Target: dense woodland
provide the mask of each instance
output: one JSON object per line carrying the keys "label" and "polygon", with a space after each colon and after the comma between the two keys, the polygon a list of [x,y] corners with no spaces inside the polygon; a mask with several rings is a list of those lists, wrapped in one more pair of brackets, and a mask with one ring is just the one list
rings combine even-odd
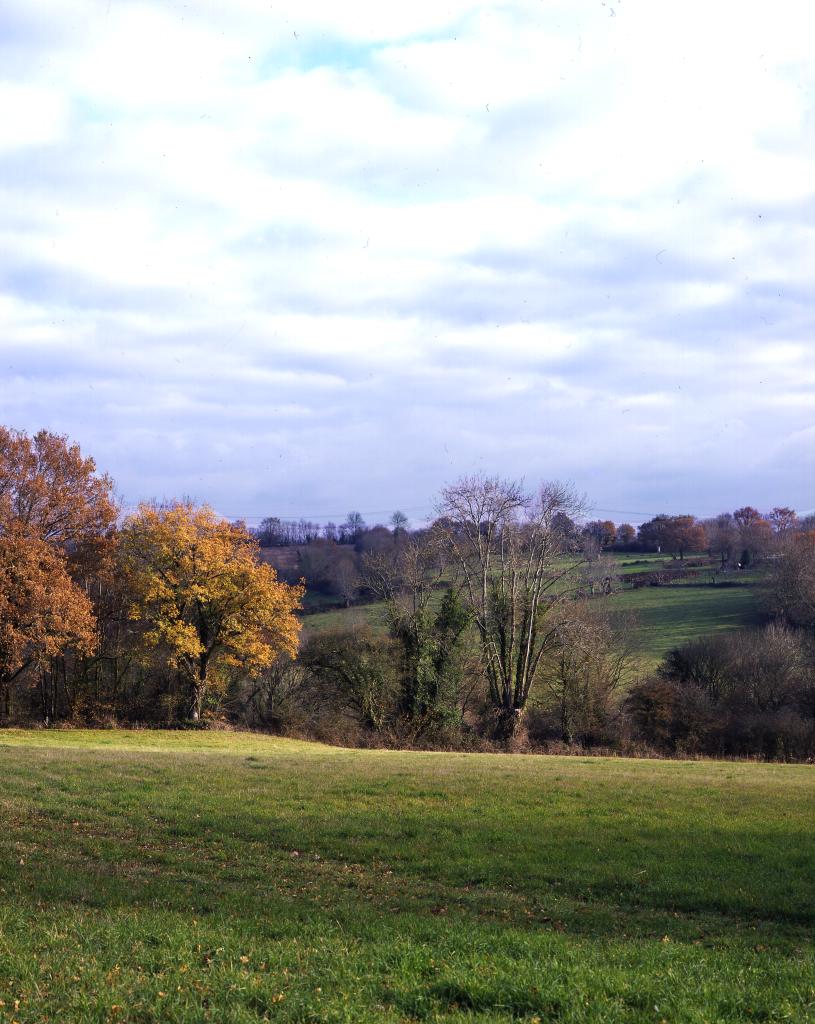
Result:
{"label": "dense woodland", "polygon": [[[114,500],[113,482],[78,447],[59,435],[0,428],[0,724],[133,724],[192,728],[233,724],[357,745],[443,746],[465,749],[600,749],[627,752],[804,759],[815,757],[815,522],[779,506],[766,515],[748,506],[703,522],[690,515],[660,515],[638,527],[586,518],[583,502],[567,488],[549,483],[530,493],[516,482],[483,476],[462,478],[441,491],[433,524],[416,531],[398,511],[387,525],[368,526],[357,512],[340,525],[266,519],[256,532],[186,501],[144,505],[124,516]],[[637,578],[639,586],[662,586],[697,575],[705,586],[729,584],[744,571],[761,572],[766,620],[760,628],[699,638],[670,651],[657,671],[643,676],[635,670],[629,623],[609,614],[603,598],[618,584],[612,552],[664,553],[669,564]],[[343,606],[378,601],[387,627],[356,626],[311,633],[306,612],[327,605]]]}

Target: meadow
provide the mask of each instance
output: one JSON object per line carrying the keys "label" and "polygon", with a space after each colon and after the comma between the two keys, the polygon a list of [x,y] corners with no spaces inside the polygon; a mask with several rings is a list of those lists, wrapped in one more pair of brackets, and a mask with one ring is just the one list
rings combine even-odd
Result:
{"label": "meadow", "polygon": [[[655,587],[645,586],[636,589],[631,585],[637,575],[676,567],[677,562],[660,554],[616,554],[612,556],[621,584],[610,596],[594,598],[599,604],[624,623],[630,639],[633,657],[632,672],[638,674],[653,671],[670,649],[687,641],[720,632],[748,628],[761,622],[761,575],[756,573],[743,573],[730,577],[725,585],[710,583],[711,574],[706,570],[701,577],[684,582]],[[329,630],[358,626],[367,626],[377,631],[385,631],[387,627],[384,605],[379,601],[346,608],[342,607],[304,616],[304,634],[308,636]]]}
{"label": "meadow", "polygon": [[703,583],[627,589],[602,599],[612,614],[632,623],[632,647],[635,653],[635,662],[641,672],[655,669],[667,651],[688,641],[717,633],[759,625],[761,618],[758,585],[752,581],[730,586],[711,586]]}
{"label": "meadow", "polygon": [[0,1022],[298,1022],[659,1022],[815,1021],[815,777],[812,766],[348,750],[236,732],[2,731],[0,742]]}

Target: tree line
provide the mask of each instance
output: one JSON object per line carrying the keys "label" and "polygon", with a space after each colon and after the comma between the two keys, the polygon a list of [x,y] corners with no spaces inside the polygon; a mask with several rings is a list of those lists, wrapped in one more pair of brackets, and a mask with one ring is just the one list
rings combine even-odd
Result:
{"label": "tree line", "polygon": [[[715,520],[716,529],[686,517],[660,516],[640,528],[637,540],[684,557],[702,538],[719,559],[727,539],[727,560],[766,558],[775,631],[741,645],[765,660],[728,669],[727,686],[705,677],[699,665],[718,665],[726,656],[697,658],[692,673],[675,651],[654,678],[631,681],[631,627],[594,598],[593,583],[603,547],[630,535],[584,523],[583,501],[569,488],[553,483],[529,491],[517,482],[482,475],[462,478],[441,491],[433,524],[413,532],[400,512],[388,526],[367,527],[357,513],[336,534],[311,538],[297,557],[318,579],[320,553],[351,555],[350,585],[381,602],[387,629],[354,628],[302,634],[303,583],[281,579],[263,555],[260,536],[187,501],[148,504],[123,517],[115,501],[112,481],[63,436],[0,428],[0,722],[129,722],[182,725],[227,722],[357,743],[510,745],[553,742],[626,748],[638,742],[666,752],[692,749],[750,753],[759,742],[743,722],[762,718],[761,751],[768,756],[805,756],[814,747],[815,701],[807,688],[812,672],[814,532],[789,510],[777,509],[767,519],[749,508]],[[771,702],[743,681],[758,672],[780,678]],[[689,729],[691,705],[707,709]],[[771,744],[772,731],[787,738]]]}
{"label": "tree line", "polygon": [[[672,557],[683,567],[688,554],[704,554],[718,562],[721,574],[757,567],[774,555],[784,538],[815,528],[815,516],[800,518],[788,507],[776,507],[766,516],[750,505],[705,520],[689,515],[659,514],[636,528],[628,523],[617,524],[609,520],[577,521],[565,512],[559,512],[554,525],[565,548],[584,557],[586,584],[593,594],[614,573],[614,566],[605,556],[614,553],[661,553]],[[309,591],[308,611],[319,611],[336,604],[347,606],[376,599],[376,594],[367,584],[365,562],[371,554],[395,548],[411,533],[419,534],[423,531],[409,531],[406,515],[397,511],[392,515],[390,528],[381,524],[368,526],[359,512],[351,512],[340,526],[329,522],[323,526],[306,520],[288,521],[267,517],[254,532],[265,556],[287,582],[303,579]]]}

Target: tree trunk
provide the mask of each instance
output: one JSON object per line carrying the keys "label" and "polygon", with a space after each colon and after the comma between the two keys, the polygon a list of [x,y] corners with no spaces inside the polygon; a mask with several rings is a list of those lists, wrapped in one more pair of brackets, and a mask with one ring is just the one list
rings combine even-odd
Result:
{"label": "tree trunk", "polygon": [[513,739],[519,732],[523,716],[524,709],[520,708],[501,708],[498,712],[494,732],[494,738],[499,741],[503,742],[507,742]]}
{"label": "tree trunk", "polygon": [[206,654],[201,654],[199,658],[199,662],[197,678],[193,681],[191,691],[190,718],[193,722],[200,720],[203,700],[205,692],[207,680],[208,658]]}
{"label": "tree trunk", "polygon": [[201,709],[203,694],[202,688],[198,682],[192,684],[189,716],[192,721],[199,721],[201,714]]}

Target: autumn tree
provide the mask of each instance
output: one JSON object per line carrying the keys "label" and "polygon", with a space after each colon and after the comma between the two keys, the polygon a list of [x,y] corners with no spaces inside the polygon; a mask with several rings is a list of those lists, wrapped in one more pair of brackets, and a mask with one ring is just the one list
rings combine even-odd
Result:
{"label": "autumn tree", "polygon": [[775,506],[767,518],[776,534],[783,536],[795,529],[798,523],[798,518],[796,512],[791,508],[784,506]]}
{"label": "autumn tree", "polygon": [[669,547],[678,554],[680,559],[684,559],[685,553],[703,551],[706,546],[706,538],[704,527],[692,515],[682,515],[673,517],[672,528],[669,533]]}
{"label": "autumn tree", "polygon": [[69,443],[65,437],[43,430],[31,437],[23,432],[0,426],[0,530],[12,522],[17,529],[64,551],[70,548],[74,552],[107,532],[116,521],[117,510],[112,494],[112,482],[108,476],[97,474],[94,459],[82,456],[78,445]]}
{"label": "autumn tree", "polygon": [[117,512],[112,496],[112,483],[107,476],[97,474],[94,460],[82,456],[80,448],[63,437],[43,430],[31,437],[24,432],[0,426],[0,703],[7,713],[12,683],[35,664],[43,671],[48,660],[60,656],[71,646],[78,655],[88,655],[95,647],[93,611],[85,590],[94,560],[114,524]]}
{"label": "autumn tree", "polygon": [[[70,577],[63,557],[43,540],[7,525],[0,535],[0,717],[10,716],[12,684],[31,666],[43,668],[48,659],[61,655],[69,646],[81,654],[90,654],[96,646],[95,620],[91,603]],[[47,701],[42,712],[47,719],[54,717],[55,708]]]}
{"label": "autumn tree", "polygon": [[249,673],[268,667],[280,653],[296,655],[299,625],[294,613],[299,607],[304,588],[279,582],[272,566],[258,561],[257,542],[245,529],[225,522],[206,506],[199,508],[183,501],[166,506],[142,505],[123,525],[121,541],[122,562],[133,596],[130,616],[145,623],[145,645],[163,652],[169,663],[177,668],[188,685],[190,718],[198,720],[215,672],[222,668],[239,666]]}
{"label": "autumn tree", "polygon": [[773,543],[773,530],[771,525],[761,514],[758,510],[750,506],[746,506],[736,510],[733,514],[733,518],[738,530],[739,539],[738,543],[741,550],[740,561],[742,567],[746,567],[752,563],[758,561],[767,554]]}
{"label": "autumn tree", "polygon": [[609,547],[615,543],[617,535],[616,525],[611,521],[594,520],[586,524],[583,529],[583,533],[596,539],[598,544],[601,549]]}
{"label": "autumn tree", "polygon": [[683,560],[686,553],[706,549],[706,538],[704,528],[692,515],[666,515],[662,514],[639,526],[639,539],[644,546],[671,553]]}
{"label": "autumn tree", "polygon": [[544,657],[558,641],[558,624],[551,611],[569,596],[565,581],[580,564],[579,556],[563,559],[563,535],[554,525],[559,512],[574,518],[581,511],[579,499],[560,484],[546,484],[534,495],[527,494],[519,483],[481,475],[463,478],[442,491],[437,524],[443,531],[459,576],[462,591],[477,631],[482,665],[496,719],[495,734],[500,738],[511,738],[521,722]]}

